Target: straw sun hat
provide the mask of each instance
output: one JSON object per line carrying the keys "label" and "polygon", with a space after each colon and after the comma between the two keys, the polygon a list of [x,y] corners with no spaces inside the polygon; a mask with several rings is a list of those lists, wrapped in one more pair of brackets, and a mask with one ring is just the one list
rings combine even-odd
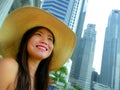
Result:
{"label": "straw sun hat", "polygon": [[71,56],[75,46],[76,41],[76,37],[73,31],[69,29],[66,25],[52,15],[43,10],[39,8],[33,7],[22,7],[24,8],[19,8],[14,11],[7,16],[2,25],[0,32],[0,54],[4,57],[11,57],[15,58],[15,57],[17,53],[21,38],[24,33],[29,29],[36,26],[43,26],[49,28],[53,33],[55,37],[54,52],[52,60],[50,66],[50,70],[55,70],[61,67],[70,57]]}

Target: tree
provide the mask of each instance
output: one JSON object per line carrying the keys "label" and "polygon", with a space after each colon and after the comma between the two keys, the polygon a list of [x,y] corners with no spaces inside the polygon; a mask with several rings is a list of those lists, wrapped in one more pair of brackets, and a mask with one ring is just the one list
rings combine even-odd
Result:
{"label": "tree", "polygon": [[66,77],[68,73],[67,67],[65,66],[62,67],[56,71],[52,72],[51,71],[50,79],[55,82],[56,85],[59,86],[63,86],[64,90],[66,88],[67,84]]}

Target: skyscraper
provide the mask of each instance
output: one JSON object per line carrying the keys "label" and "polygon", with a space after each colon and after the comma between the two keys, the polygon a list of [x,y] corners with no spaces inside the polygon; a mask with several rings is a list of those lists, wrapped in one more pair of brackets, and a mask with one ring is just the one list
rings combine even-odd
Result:
{"label": "skyscraper", "polygon": [[68,24],[70,20],[70,16],[71,18],[73,6],[75,1],[73,0],[43,0],[42,3],[41,7],[43,7],[41,8],[49,12],[58,18],[66,24],[68,25]]}
{"label": "skyscraper", "polygon": [[83,30],[84,21],[86,13],[87,5],[88,0],[78,0],[79,2],[79,10],[81,11],[78,11],[79,13],[78,21],[75,22],[77,22],[76,26],[76,30],[77,40],[76,47],[73,54],[71,58],[72,58],[72,65],[70,75],[70,80],[69,81],[74,85],[76,85],[79,78],[80,70],[80,66],[82,63],[81,64],[82,60],[79,58],[82,56],[79,56],[83,54],[82,53],[81,51],[83,50],[80,49],[81,45],[82,40],[81,42],[81,37]]}
{"label": "skyscraper", "polygon": [[76,84],[82,88],[82,90],[90,90],[91,78],[93,68],[92,68],[94,53],[95,44],[96,40],[96,36],[95,25],[93,24],[88,24],[87,27],[87,29],[85,30],[83,38],[82,37],[80,43],[81,41],[81,43],[79,48],[78,49],[80,53],[78,55],[79,58],[78,59],[75,66],[76,68],[76,73],[74,73],[74,77],[71,77],[70,81],[71,81],[73,85],[76,80]]}
{"label": "skyscraper", "polygon": [[78,32],[75,34],[79,33],[79,35],[82,34],[82,30],[84,21],[84,19],[86,12],[86,5],[88,0],[42,0],[41,8],[49,12],[65,23],[67,25],[75,32]]}
{"label": "skyscraper", "polygon": [[101,83],[110,87],[111,89],[112,90],[120,90],[120,34],[119,36],[120,32],[120,11],[118,10],[112,10],[112,11],[109,17],[108,22],[108,23],[105,34],[104,46],[103,50],[102,63],[101,67],[100,82]]}

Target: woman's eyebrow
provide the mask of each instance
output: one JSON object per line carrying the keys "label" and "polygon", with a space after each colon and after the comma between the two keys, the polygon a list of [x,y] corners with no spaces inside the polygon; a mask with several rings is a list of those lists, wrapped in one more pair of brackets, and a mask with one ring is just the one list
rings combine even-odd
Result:
{"label": "woman's eyebrow", "polygon": [[[48,34],[47,35],[47,36],[53,38],[53,37],[52,33],[48,31],[50,33]],[[44,34],[42,31],[38,31],[35,33],[39,33]]]}

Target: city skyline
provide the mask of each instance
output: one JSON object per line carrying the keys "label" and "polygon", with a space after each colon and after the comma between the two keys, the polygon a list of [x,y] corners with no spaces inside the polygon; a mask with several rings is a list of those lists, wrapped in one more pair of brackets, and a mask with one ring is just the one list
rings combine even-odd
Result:
{"label": "city skyline", "polygon": [[119,3],[120,1],[118,0],[110,0],[112,1],[106,0],[88,0],[88,4],[87,9],[85,20],[84,28],[83,29],[85,30],[87,26],[87,24],[91,23],[92,24],[96,24],[96,29],[97,33],[96,38],[96,44],[95,53],[94,57],[93,68],[95,68],[95,72],[96,70],[99,74],[100,73],[101,65],[102,54],[104,39],[104,35],[106,27],[108,21],[108,17],[110,14],[112,9],[120,9]]}

